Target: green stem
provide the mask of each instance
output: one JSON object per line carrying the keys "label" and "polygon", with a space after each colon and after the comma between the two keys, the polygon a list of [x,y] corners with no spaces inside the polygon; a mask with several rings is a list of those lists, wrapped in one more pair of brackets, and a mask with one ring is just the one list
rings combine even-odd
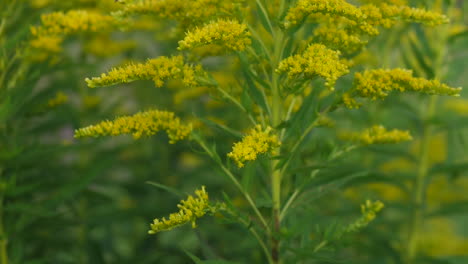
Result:
{"label": "green stem", "polygon": [[[4,187],[0,185],[0,193],[1,191],[0,198],[0,263],[3,264],[8,264],[8,260],[7,247],[8,240],[4,231],[3,215],[4,195]],[[1,184],[3,185],[3,183],[0,183]]]}
{"label": "green stem", "polygon": [[[424,124],[422,142],[421,140],[420,159],[416,176],[413,185],[414,194],[412,204],[412,212],[410,217],[406,253],[406,262],[409,264],[413,262],[418,252],[419,235],[421,234],[421,229],[423,221],[425,198],[425,183],[429,167],[429,148],[431,137],[432,127],[429,123]],[[427,111],[428,115],[427,118],[430,119],[434,115],[437,97],[431,96]]]}
{"label": "green stem", "polygon": [[258,209],[248,192],[246,192],[242,186],[229,169],[225,167],[223,163],[219,161],[219,158],[216,153],[214,153],[207,147],[205,143],[198,135],[192,133],[192,137],[205,151],[220,167],[222,170],[229,178],[240,191],[246,199],[258,217],[262,224],[266,229],[268,233],[272,233],[265,219]]}

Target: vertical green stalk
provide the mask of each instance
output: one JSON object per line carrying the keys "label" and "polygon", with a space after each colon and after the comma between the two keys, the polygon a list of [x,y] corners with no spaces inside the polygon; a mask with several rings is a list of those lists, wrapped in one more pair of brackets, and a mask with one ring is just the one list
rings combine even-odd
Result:
{"label": "vertical green stalk", "polygon": [[8,264],[8,260],[7,247],[8,240],[4,230],[3,214],[4,198],[5,186],[3,182],[0,182],[0,264]]}
{"label": "vertical green stalk", "polygon": [[[280,250],[280,241],[276,236],[278,235],[281,227],[281,220],[280,216],[281,206],[281,183],[282,173],[281,168],[278,168],[278,160],[271,160],[271,167],[272,171],[271,178],[271,188],[273,206],[272,210],[273,228],[271,242],[272,240],[272,258],[274,263],[281,263],[279,254]],[[281,96],[281,88],[279,82],[279,77],[275,70],[277,68],[282,57],[285,39],[284,34],[279,28],[276,32],[273,44],[274,48],[273,57],[271,62],[272,74],[271,79],[272,77],[272,117],[271,122],[273,127],[277,127],[281,122],[281,117],[283,113],[283,104]],[[277,153],[280,153],[280,148],[278,148]]]}
{"label": "vertical green stalk", "polygon": [[428,173],[429,165],[429,148],[433,127],[426,122],[434,115],[437,98],[436,96],[432,96],[427,107],[427,116],[425,121],[421,143],[420,156],[416,177],[413,184],[414,193],[412,203],[412,211],[410,217],[407,245],[406,260],[408,264],[413,262],[418,252],[418,248],[419,236],[421,232],[421,228],[423,223],[425,198],[425,183]]}

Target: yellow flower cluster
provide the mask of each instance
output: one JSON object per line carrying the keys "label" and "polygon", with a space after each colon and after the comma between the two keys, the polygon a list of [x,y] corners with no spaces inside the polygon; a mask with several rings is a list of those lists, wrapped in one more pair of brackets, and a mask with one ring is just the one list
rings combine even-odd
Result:
{"label": "yellow flower cluster", "polygon": [[457,99],[455,100],[449,100],[445,102],[445,107],[450,110],[460,115],[468,116],[468,100],[464,99]]}
{"label": "yellow flower cluster", "polygon": [[120,41],[114,40],[108,35],[99,35],[94,37],[85,43],[84,48],[86,52],[94,55],[98,57],[108,57],[120,54],[136,47],[136,42],[132,40],[122,40]]}
{"label": "yellow flower cluster", "polygon": [[399,20],[403,21],[420,23],[432,26],[449,23],[449,19],[444,15],[435,12],[417,8],[413,8],[405,5],[391,5],[383,3],[377,6],[375,5],[365,5],[360,8],[366,17],[366,21],[370,24],[374,26],[379,26],[390,27],[396,23]]}
{"label": "yellow flower cluster", "polygon": [[124,4],[123,8],[120,12],[121,15],[142,14],[149,14],[164,18],[171,18],[188,26],[193,23],[198,24],[218,16],[225,16],[233,12],[235,7],[239,0],[228,1],[220,0],[193,0],[189,1],[185,0],[142,0],[138,1],[132,1]]}
{"label": "yellow flower cluster", "polygon": [[364,15],[359,8],[342,0],[299,0],[294,7],[290,8],[286,16],[286,27],[294,26],[300,23],[305,19],[311,14],[323,14],[332,16],[343,17],[356,22],[362,21],[365,19]]}
{"label": "yellow flower cluster", "polygon": [[243,137],[242,141],[234,143],[233,150],[226,155],[235,161],[240,168],[244,167],[246,161],[251,161],[256,160],[258,155],[265,153],[270,153],[274,155],[276,150],[281,144],[279,141],[278,136],[271,133],[273,132],[271,127],[267,127],[265,130],[258,124],[255,128],[251,129],[247,135]]}
{"label": "yellow flower cluster", "polygon": [[241,51],[251,44],[250,33],[247,29],[247,26],[234,20],[218,19],[220,20],[212,21],[200,28],[196,28],[195,30],[187,32],[185,38],[179,42],[179,50],[191,49],[200,46],[215,44],[223,47],[228,50]]}
{"label": "yellow flower cluster", "polygon": [[314,31],[314,39],[313,37],[314,42],[321,43],[332,49],[338,50],[344,53],[348,53],[349,54],[357,51],[367,44],[367,41],[359,39],[358,35],[351,34],[346,30],[337,28],[329,27],[320,27]]}
{"label": "yellow flower cluster", "polygon": [[151,136],[162,130],[165,130],[169,138],[169,143],[172,144],[187,137],[191,132],[192,128],[191,124],[185,125],[181,123],[180,119],[171,112],[155,110],[148,110],[150,111],[140,112],[132,116],[125,116],[119,117],[112,121],[103,121],[96,125],[92,125],[87,127],[81,128],[75,131],[75,138],[109,136],[115,136],[123,134],[132,134],[135,140],[143,136]]}
{"label": "yellow flower cluster", "polygon": [[114,68],[106,74],[104,72],[100,77],[86,78],[87,85],[92,88],[96,87],[113,85],[121,83],[127,83],[139,80],[153,80],[157,88],[164,85],[164,80],[171,79],[182,79],[183,83],[188,86],[195,86],[196,84],[195,77],[196,73],[201,71],[201,68],[192,66],[185,64],[182,56],[178,56],[168,57],[163,56],[153,59],[149,59],[146,63],[130,64],[123,67]]}
{"label": "yellow flower cluster", "polygon": [[350,93],[344,93],[342,97],[343,103],[347,108],[352,109],[356,109],[360,108],[361,104],[354,98],[352,97]]}
{"label": "yellow flower cluster", "polygon": [[204,216],[209,210],[209,198],[208,194],[205,189],[205,185],[199,190],[195,191],[196,198],[190,195],[188,197],[186,200],[182,200],[177,206],[180,210],[178,212],[170,214],[168,219],[164,218],[160,219],[154,219],[153,223],[150,226],[151,230],[148,231],[149,234],[155,234],[162,231],[167,231],[185,224],[191,222],[192,228],[196,228],[196,220]]}
{"label": "yellow flower cluster", "polygon": [[377,201],[373,202],[369,200],[367,200],[365,204],[361,205],[361,211],[362,215],[358,220],[347,227],[346,226],[345,232],[354,232],[365,227],[372,221],[375,219],[377,213],[381,211],[384,207],[384,205],[381,201]]}
{"label": "yellow flower cluster", "polygon": [[375,125],[371,127],[359,133],[360,132],[345,133],[340,136],[344,139],[354,141],[364,145],[377,144],[386,144],[397,143],[412,140],[412,136],[411,136],[409,131],[403,131],[395,129],[390,131],[384,127],[380,125]]}
{"label": "yellow flower cluster", "polygon": [[359,96],[374,99],[383,99],[392,91],[397,91],[401,92],[410,91],[420,92],[430,94],[448,95],[457,96],[461,90],[461,88],[454,88],[435,80],[429,80],[422,78],[417,78],[412,76],[412,70],[398,69],[385,69],[367,70],[362,73],[356,73],[353,87]]}
{"label": "yellow flower cluster", "polygon": [[42,25],[31,27],[31,32],[34,38],[31,42],[32,47],[36,49],[41,49],[47,51],[52,51],[56,52],[61,50],[57,48],[65,36],[82,32],[100,32],[108,30],[115,27],[116,22],[111,16],[102,14],[96,11],[72,10],[65,13],[63,12],[55,12],[47,14],[43,14],[41,17],[41,21]]}
{"label": "yellow flower cluster", "polygon": [[65,93],[61,92],[57,92],[54,98],[49,99],[47,103],[47,106],[51,108],[55,107],[59,105],[61,105],[67,102],[69,98],[68,97]]}
{"label": "yellow flower cluster", "polygon": [[351,4],[343,0],[299,0],[296,5],[289,10],[286,17],[285,27],[290,27],[299,24],[303,21],[310,15],[321,17],[324,16],[334,21],[331,25],[335,25],[343,23],[347,25],[346,30],[350,32],[363,33],[372,36],[379,34],[377,26],[389,27],[393,25],[399,20],[426,24],[432,26],[447,23],[449,18],[441,14],[423,9],[414,8],[404,5],[398,0],[387,3],[381,2],[373,4],[369,4],[358,7]]}
{"label": "yellow flower cluster", "polygon": [[308,78],[312,78],[316,76],[320,76],[326,80],[325,85],[332,90],[337,79],[349,72],[348,63],[344,60],[340,58],[340,52],[332,50],[321,44],[312,44],[307,48],[303,54],[292,56],[281,61],[277,70],[279,72],[287,72],[290,78],[299,77],[303,76]]}

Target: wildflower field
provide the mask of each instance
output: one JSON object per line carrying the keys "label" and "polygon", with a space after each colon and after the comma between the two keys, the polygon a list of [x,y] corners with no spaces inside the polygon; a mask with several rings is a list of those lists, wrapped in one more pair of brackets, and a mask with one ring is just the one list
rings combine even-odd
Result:
{"label": "wildflower field", "polygon": [[468,264],[468,88],[468,50],[468,0],[0,0],[0,264],[92,263],[166,264]]}

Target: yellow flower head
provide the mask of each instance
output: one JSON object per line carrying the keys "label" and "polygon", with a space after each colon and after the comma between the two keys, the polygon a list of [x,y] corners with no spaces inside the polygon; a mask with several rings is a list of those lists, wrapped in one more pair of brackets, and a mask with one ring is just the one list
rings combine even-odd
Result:
{"label": "yellow flower head", "polygon": [[320,76],[326,80],[325,85],[332,90],[337,79],[349,72],[347,62],[340,58],[340,52],[329,49],[324,44],[312,44],[307,48],[303,54],[291,56],[280,62],[278,69],[278,72],[287,72],[290,78],[302,76],[308,78],[312,78],[316,76]]}
{"label": "yellow flower head", "polygon": [[153,223],[150,226],[151,230],[148,231],[149,234],[155,234],[162,231],[167,231],[185,224],[190,222],[192,224],[192,228],[196,228],[196,220],[204,216],[208,212],[210,208],[209,203],[209,198],[204,185],[200,190],[195,191],[196,198],[190,195],[186,200],[182,200],[177,206],[180,210],[178,212],[170,214],[168,219],[164,218],[160,219],[154,219]]}
{"label": "yellow flower head", "polygon": [[426,25],[433,26],[449,23],[449,19],[444,15],[439,13],[418,8],[415,8],[404,5],[390,5],[384,3],[377,6],[367,5],[360,8],[366,16],[366,20],[373,25],[382,25],[388,27],[395,23],[393,22],[401,19],[401,21],[421,23]]}
{"label": "yellow flower head", "polygon": [[109,86],[121,83],[127,83],[139,80],[153,80],[156,86],[160,87],[164,85],[164,80],[171,79],[182,79],[183,83],[188,86],[193,86],[197,84],[195,80],[196,72],[200,72],[201,68],[195,67],[195,68],[185,64],[182,56],[167,57],[163,56],[154,59],[149,59],[146,63],[130,64],[123,67],[114,68],[106,74],[102,73],[100,77],[87,78],[86,81],[89,87]]}
{"label": "yellow flower head", "polygon": [[33,59],[40,60],[44,60],[50,55],[60,53],[62,49],[60,46],[66,36],[80,33],[89,32],[100,33],[104,31],[108,31],[116,27],[117,23],[111,16],[102,14],[96,11],[72,10],[65,13],[63,12],[55,12],[47,14],[42,14],[41,19],[42,25],[31,27],[31,33],[33,37],[29,44],[33,51]]}
{"label": "yellow flower head", "polygon": [[179,42],[179,50],[192,49],[201,46],[215,44],[228,50],[241,51],[251,44],[250,33],[247,29],[247,26],[234,20],[219,19],[219,20],[211,22],[200,28],[196,28],[195,30],[187,32],[185,38]]}
{"label": "yellow flower head", "polygon": [[349,54],[357,51],[367,44],[367,41],[360,39],[358,35],[354,34],[350,34],[347,30],[330,27],[320,27],[314,31],[314,39],[313,37],[314,42],[322,43],[323,44],[330,48],[341,51],[341,52]]}
{"label": "yellow flower head", "polygon": [[139,1],[127,1],[130,3],[124,3],[123,8],[119,13],[119,14],[124,16],[134,14],[149,14],[157,16],[161,18],[169,18],[182,23],[186,26],[197,24],[204,21],[207,21],[214,18],[214,17],[225,16],[233,12],[237,3],[243,0],[233,0],[229,1],[219,0],[189,0],[191,1],[183,0],[141,0]]}
{"label": "yellow flower head", "polygon": [[115,27],[117,21],[111,16],[102,14],[96,11],[72,10],[65,13],[63,12],[55,12],[47,14],[43,14],[41,17],[42,26],[31,27],[31,31],[32,35],[37,37],[46,35],[50,36],[75,34],[81,32],[99,32]]}
{"label": "yellow flower head", "polygon": [[191,124],[186,125],[181,123],[180,119],[171,112],[156,110],[148,110],[150,111],[140,112],[132,116],[125,116],[119,117],[112,121],[103,121],[97,125],[93,125],[75,130],[75,138],[109,136],[115,136],[123,134],[132,134],[135,139],[138,139],[142,136],[151,136],[162,130],[165,130],[169,138],[169,143],[172,144],[187,137],[191,132],[192,128]]}
{"label": "yellow flower head", "polygon": [[258,155],[265,153],[270,153],[274,155],[276,150],[280,145],[280,143],[277,135],[273,134],[272,128],[268,127],[264,130],[259,124],[255,128],[251,129],[249,133],[239,142],[235,143],[231,152],[226,155],[233,159],[237,164],[239,168],[243,167],[246,161],[251,161],[256,160]]}
{"label": "yellow flower head", "polygon": [[412,91],[430,94],[448,95],[457,96],[461,90],[461,88],[456,88],[450,87],[445,84],[443,84],[436,80],[427,80],[423,78],[417,78],[412,76],[412,70],[398,69],[385,69],[367,70],[362,73],[356,73],[353,87],[359,96],[374,99],[384,99],[392,91],[400,91],[398,92]]}
{"label": "yellow flower head", "polygon": [[365,145],[376,144],[386,144],[397,143],[412,140],[412,136],[411,136],[409,131],[403,131],[395,129],[390,131],[384,127],[380,125],[375,125],[359,133],[354,132],[350,133],[345,133],[341,135],[342,139],[354,141],[361,144]]}
{"label": "yellow flower head", "polygon": [[353,21],[359,22],[364,20],[364,16],[360,9],[354,5],[350,4],[343,0],[299,0],[296,5],[290,8],[286,16],[286,26],[293,26],[300,23],[305,19],[311,14],[323,14],[327,15],[332,16],[344,17]]}

